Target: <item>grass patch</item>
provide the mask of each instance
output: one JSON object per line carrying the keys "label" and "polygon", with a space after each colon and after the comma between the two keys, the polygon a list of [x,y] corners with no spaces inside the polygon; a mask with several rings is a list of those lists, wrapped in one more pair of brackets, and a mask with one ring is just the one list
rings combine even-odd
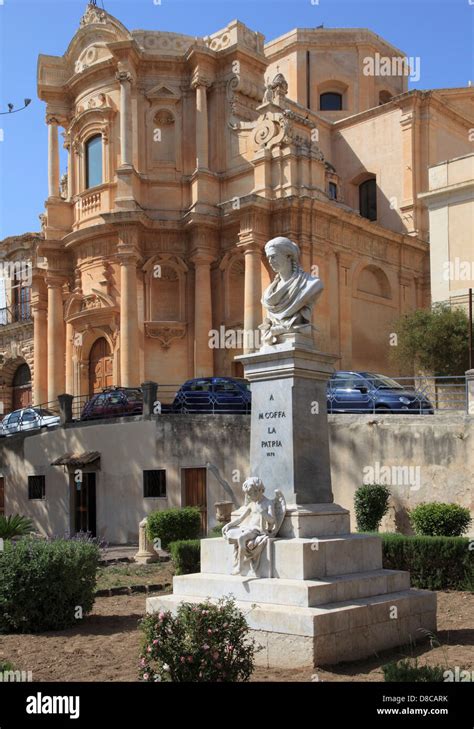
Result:
{"label": "grass patch", "polygon": [[173,573],[171,563],[163,563],[159,562],[147,565],[143,565],[130,563],[100,567],[97,573],[97,590],[108,589],[115,587],[127,587],[133,585],[146,585],[158,583],[166,581],[170,581]]}

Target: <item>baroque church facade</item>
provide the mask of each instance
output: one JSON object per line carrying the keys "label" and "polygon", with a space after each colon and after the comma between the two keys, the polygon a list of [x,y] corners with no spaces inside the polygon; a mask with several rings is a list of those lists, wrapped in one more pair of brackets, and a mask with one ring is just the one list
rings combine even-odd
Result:
{"label": "baroque church facade", "polygon": [[[31,290],[32,347],[25,359],[32,372],[32,401],[37,404],[54,400],[62,392],[85,396],[107,385],[135,386],[147,380],[177,384],[191,377],[241,374],[234,360],[243,348],[210,347],[210,331],[256,331],[263,318],[261,295],[272,278],[262,250],[266,241],[279,234],[298,242],[303,268],[320,276],[326,288],[314,313],[318,347],[339,356],[338,368],[394,372],[389,356],[394,321],[404,312],[430,305],[428,212],[417,196],[428,189],[428,166],[470,152],[469,131],[473,124],[473,89],[407,91],[407,75],[365,75],[367,57],[399,58],[403,53],[367,29],[298,29],[265,44],[263,36],[237,21],[203,39],[162,31],[130,31],[105,11],[90,3],[64,56],[40,55],[38,65],[38,95],[45,103],[48,134],[48,197],[42,217],[42,233],[31,240],[33,267]],[[60,176],[59,133],[68,155],[67,176]],[[7,399],[14,375],[11,361],[3,382]],[[244,349],[255,347],[245,336]],[[21,367],[21,351],[14,362]]]}

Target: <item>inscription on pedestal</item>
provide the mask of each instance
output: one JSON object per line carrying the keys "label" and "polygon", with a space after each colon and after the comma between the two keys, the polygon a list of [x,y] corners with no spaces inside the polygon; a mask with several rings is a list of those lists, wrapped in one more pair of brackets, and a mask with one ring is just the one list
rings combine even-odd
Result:
{"label": "inscription on pedestal", "polygon": [[[275,449],[280,449],[284,446],[280,437],[282,429],[278,427],[277,423],[288,416],[285,410],[280,410],[270,409],[272,407],[274,408],[275,397],[272,392],[269,397],[269,410],[257,411],[258,421],[262,421],[266,424],[266,432],[264,433],[260,442],[260,447],[267,457],[275,457],[276,453]],[[267,424],[272,422],[272,425]]]}

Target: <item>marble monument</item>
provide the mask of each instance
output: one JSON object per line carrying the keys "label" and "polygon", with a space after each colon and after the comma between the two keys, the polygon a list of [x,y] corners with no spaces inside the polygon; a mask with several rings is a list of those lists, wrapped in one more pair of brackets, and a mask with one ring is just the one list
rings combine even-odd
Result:
{"label": "marble monument", "polygon": [[[176,608],[180,602],[197,602],[232,594],[244,612],[254,638],[262,649],[255,654],[258,665],[281,667],[314,666],[364,658],[385,649],[410,643],[436,627],[436,594],[410,588],[409,572],[382,569],[382,539],[373,535],[351,533],[349,511],[334,503],[331,482],[326,399],[326,384],[337,357],[318,351],[314,343],[310,312],[323,290],[322,281],[301,270],[298,245],[282,236],[267,242],[265,252],[275,276],[262,298],[267,314],[261,328],[264,341],[259,351],[239,357],[252,390],[250,476],[243,484],[246,501],[223,529],[223,537],[201,540],[201,573],[174,577],[172,595],[148,598],[147,612]],[[263,494],[276,493],[273,501]]]}

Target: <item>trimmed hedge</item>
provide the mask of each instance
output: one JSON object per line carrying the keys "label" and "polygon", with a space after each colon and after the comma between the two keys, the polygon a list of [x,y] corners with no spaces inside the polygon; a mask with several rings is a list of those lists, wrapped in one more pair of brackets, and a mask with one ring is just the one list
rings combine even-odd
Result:
{"label": "trimmed hedge", "polygon": [[196,539],[200,536],[201,530],[201,516],[198,507],[184,507],[152,512],[147,518],[147,534],[149,539],[153,542],[157,538],[161,540],[161,548],[167,550],[171,542],[175,541]]}
{"label": "trimmed hedge", "polygon": [[96,573],[100,557],[99,546],[89,541],[79,541],[59,539],[50,542],[27,537],[15,543],[6,541],[0,556],[0,633],[16,632],[29,633],[63,629],[74,625],[93,608]]}
{"label": "trimmed hedge", "polygon": [[200,571],[200,539],[194,540],[185,540],[175,541],[170,544],[169,548],[176,575],[188,574],[195,573]]}
{"label": "trimmed hedge", "polygon": [[453,503],[432,502],[420,504],[410,511],[410,518],[411,524],[416,534],[422,536],[436,536],[453,537],[462,536],[467,530],[471,522],[471,518],[469,509]]}
{"label": "trimmed hedge", "polygon": [[361,485],[355,492],[354,505],[356,515],[357,529],[359,532],[370,531],[377,531],[383,517],[387,512],[389,507],[388,502],[390,495],[390,491],[386,486],[378,484]]}
{"label": "trimmed hedge", "polygon": [[461,537],[445,537],[411,536],[385,533],[381,534],[383,549],[383,567],[387,569],[410,571],[412,586],[419,588],[433,590],[449,589],[462,590],[471,590],[474,586],[474,551],[469,549],[469,539]]}

